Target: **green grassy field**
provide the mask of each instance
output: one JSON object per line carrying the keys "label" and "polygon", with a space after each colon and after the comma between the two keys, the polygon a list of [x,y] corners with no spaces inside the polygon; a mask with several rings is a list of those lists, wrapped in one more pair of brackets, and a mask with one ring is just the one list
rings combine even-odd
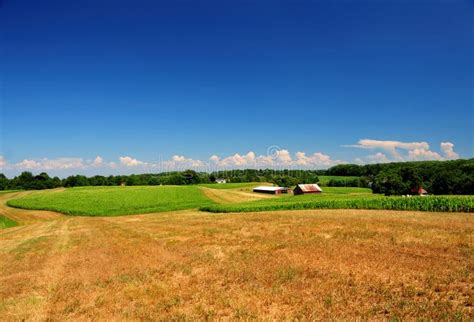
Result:
{"label": "green grassy field", "polygon": [[[403,198],[405,197],[387,197],[380,195],[372,194],[370,189],[347,187],[323,187],[323,194],[294,196],[292,194],[277,196],[251,201],[252,194],[242,195],[243,190],[246,194],[256,183],[227,184],[195,186],[144,186],[122,187],[92,187],[70,188],[60,192],[56,191],[35,192],[21,198],[10,200],[7,204],[13,207],[38,210],[51,210],[70,215],[101,216],[111,216],[171,211],[197,208],[209,212],[243,212],[310,209],[370,209],[401,210],[455,212],[474,212],[474,196],[436,196]],[[203,193],[203,188],[226,189],[225,194],[234,193],[242,200],[235,202],[214,202]]]}
{"label": "green grassy field", "polygon": [[92,187],[70,188],[60,192],[38,192],[21,198],[8,201],[9,206],[28,209],[57,211],[69,215],[104,216],[109,216],[133,214],[171,211],[196,208],[213,204],[214,203],[204,196],[200,188],[196,186],[135,186],[133,187]]}
{"label": "green grassy field", "polygon": [[14,221],[6,217],[0,215],[0,229],[2,229],[17,226],[17,223]]}

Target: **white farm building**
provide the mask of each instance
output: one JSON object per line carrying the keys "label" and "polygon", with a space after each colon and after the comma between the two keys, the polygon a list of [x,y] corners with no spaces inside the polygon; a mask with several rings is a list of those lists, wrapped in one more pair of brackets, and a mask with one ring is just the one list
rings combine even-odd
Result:
{"label": "white farm building", "polygon": [[286,187],[265,186],[258,186],[253,189],[253,192],[264,193],[273,194],[277,194],[288,193],[290,189]]}

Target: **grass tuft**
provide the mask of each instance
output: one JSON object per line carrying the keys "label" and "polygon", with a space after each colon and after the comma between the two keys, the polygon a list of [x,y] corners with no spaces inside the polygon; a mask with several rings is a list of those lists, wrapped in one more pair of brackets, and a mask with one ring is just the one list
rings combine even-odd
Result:
{"label": "grass tuft", "polygon": [[8,228],[13,227],[18,225],[18,223],[17,222],[10,219],[4,216],[1,216],[0,214],[0,229]]}

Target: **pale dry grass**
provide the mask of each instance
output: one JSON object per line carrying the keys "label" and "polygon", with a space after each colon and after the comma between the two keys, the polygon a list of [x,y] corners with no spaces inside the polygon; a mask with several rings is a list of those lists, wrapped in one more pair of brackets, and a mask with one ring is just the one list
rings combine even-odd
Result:
{"label": "pale dry grass", "polygon": [[222,204],[236,203],[243,202],[252,201],[271,198],[275,198],[277,196],[267,194],[255,193],[248,191],[243,191],[236,189],[215,189],[202,187],[201,189],[206,196],[207,197],[217,203]]}
{"label": "pale dry grass", "polygon": [[99,218],[58,216],[54,219],[0,231],[0,318],[7,320],[112,320],[121,319],[140,320],[201,319],[212,318],[309,319],[392,318],[473,319],[474,220],[470,214],[397,212],[356,210],[317,210],[307,211],[217,215],[190,211],[119,217]]}

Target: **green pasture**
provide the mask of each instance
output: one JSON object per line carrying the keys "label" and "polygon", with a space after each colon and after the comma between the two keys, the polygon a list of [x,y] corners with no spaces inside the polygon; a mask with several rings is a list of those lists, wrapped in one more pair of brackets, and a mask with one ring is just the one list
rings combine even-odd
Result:
{"label": "green pasture", "polygon": [[259,200],[228,204],[216,204],[205,196],[202,187],[220,189],[249,190],[258,183],[232,183],[226,184],[183,186],[142,186],[120,187],[91,187],[69,188],[60,192],[43,191],[31,193],[26,196],[8,201],[9,206],[20,208],[57,211],[69,215],[100,216],[111,216],[172,211],[188,209],[199,209],[210,212],[245,212],[308,209],[340,209],[344,208],[359,209],[412,210],[418,211],[469,212],[474,212],[474,196],[439,196],[417,197],[388,197],[371,193],[370,189],[347,187],[323,187],[323,193],[294,196],[290,194]]}
{"label": "green pasture", "polygon": [[196,186],[132,186],[130,187],[91,187],[69,188],[61,192],[39,192],[20,198],[7,201],[9,206],[20,208],[42,210],[48,210],[55,211],[70,215],[101,216],[109,216],[171,211],[196,208],[204,206],[211,205],[212,201],[205,197],[200,188]]}

